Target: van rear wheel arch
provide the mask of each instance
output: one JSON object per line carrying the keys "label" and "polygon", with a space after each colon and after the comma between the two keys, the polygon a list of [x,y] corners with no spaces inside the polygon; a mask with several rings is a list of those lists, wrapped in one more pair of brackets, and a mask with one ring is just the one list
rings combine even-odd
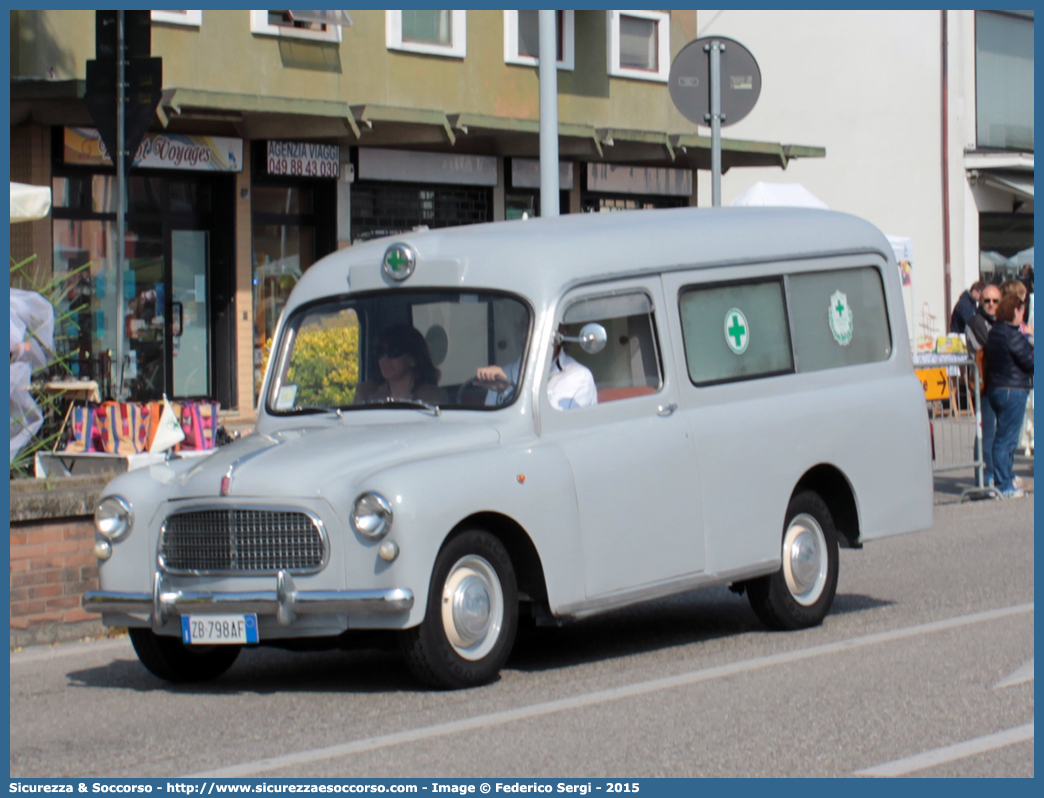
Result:
{"label": "van rear wheel arch", "polygon": [[842,548],[861,548],[859,514],[855,493],[849,480],[840,469],[830,463],[821,463],[808,470],[800,479],[794,489],[791,498],[805,491],[811,491],[817,494],[827,506],[835,526],[838,545]]}

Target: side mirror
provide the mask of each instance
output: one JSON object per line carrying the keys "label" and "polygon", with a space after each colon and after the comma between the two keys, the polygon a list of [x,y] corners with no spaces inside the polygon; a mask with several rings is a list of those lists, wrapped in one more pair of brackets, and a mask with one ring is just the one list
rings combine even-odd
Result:
{"label": "side mirror", "polygon": [[585,325],[581,328],[579,336],[575,337],[565,336],[557,332],[555,338],[556,343],[567,342],[577,342],[584,351],[589,354],[596,354],[603,350],[607,342],[607,334],[605,328],[600,324],[593,322]]}

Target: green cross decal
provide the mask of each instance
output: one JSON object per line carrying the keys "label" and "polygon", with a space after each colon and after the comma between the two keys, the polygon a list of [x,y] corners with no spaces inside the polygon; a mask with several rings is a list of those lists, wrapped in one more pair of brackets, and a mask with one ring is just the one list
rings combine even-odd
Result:
{"label": "green cross decal", "polygon": [[840,300],[835,308],[839,316],[843,315],[844,309],[844,305]]}
{"label": "green cross decal", "polygon": [[401,267],[406,265],[407,261],[405,257],[402,254],[400,250],[396,249],[387,255],[387,262],[396,273]]}
{"label": "green cross decal", "polygon": [[740,324],[738,316],[733,315],[732,320],[732,325],[728,330],[729,335],[734,338],[736,347],[739,348],[742,344],[742,337],[747,329]]}

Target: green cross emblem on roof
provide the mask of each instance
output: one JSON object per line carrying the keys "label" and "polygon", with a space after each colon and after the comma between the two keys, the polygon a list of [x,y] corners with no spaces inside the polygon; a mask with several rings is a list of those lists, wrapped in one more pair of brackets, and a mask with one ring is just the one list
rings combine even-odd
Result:
{"label": "green cross emblem on roof", "polygon": [[406,280],[413,272],[416,264],[416,255],[412,248],[404,244],[393,244],[385,251],[382,267],[384,272],[392,279],[398,281]]}
{"label": "green cross emblem on roof", "polygon": [[726,313],[724,328],[726,342],[732,352],[738,355],[745,352],[749,344],[750,336],[749,325],[743,312],[737,308],[732,308]]}

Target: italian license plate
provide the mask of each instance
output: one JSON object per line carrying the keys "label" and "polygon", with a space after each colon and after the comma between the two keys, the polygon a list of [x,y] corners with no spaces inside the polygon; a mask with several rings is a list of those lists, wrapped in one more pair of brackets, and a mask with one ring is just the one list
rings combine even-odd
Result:
{"label": "italian license plate", "polygon": [[187,644],[245,644],[258,642],[257,618],[255,613],[243,615],[210,615],[182,616],[182,641]]}

